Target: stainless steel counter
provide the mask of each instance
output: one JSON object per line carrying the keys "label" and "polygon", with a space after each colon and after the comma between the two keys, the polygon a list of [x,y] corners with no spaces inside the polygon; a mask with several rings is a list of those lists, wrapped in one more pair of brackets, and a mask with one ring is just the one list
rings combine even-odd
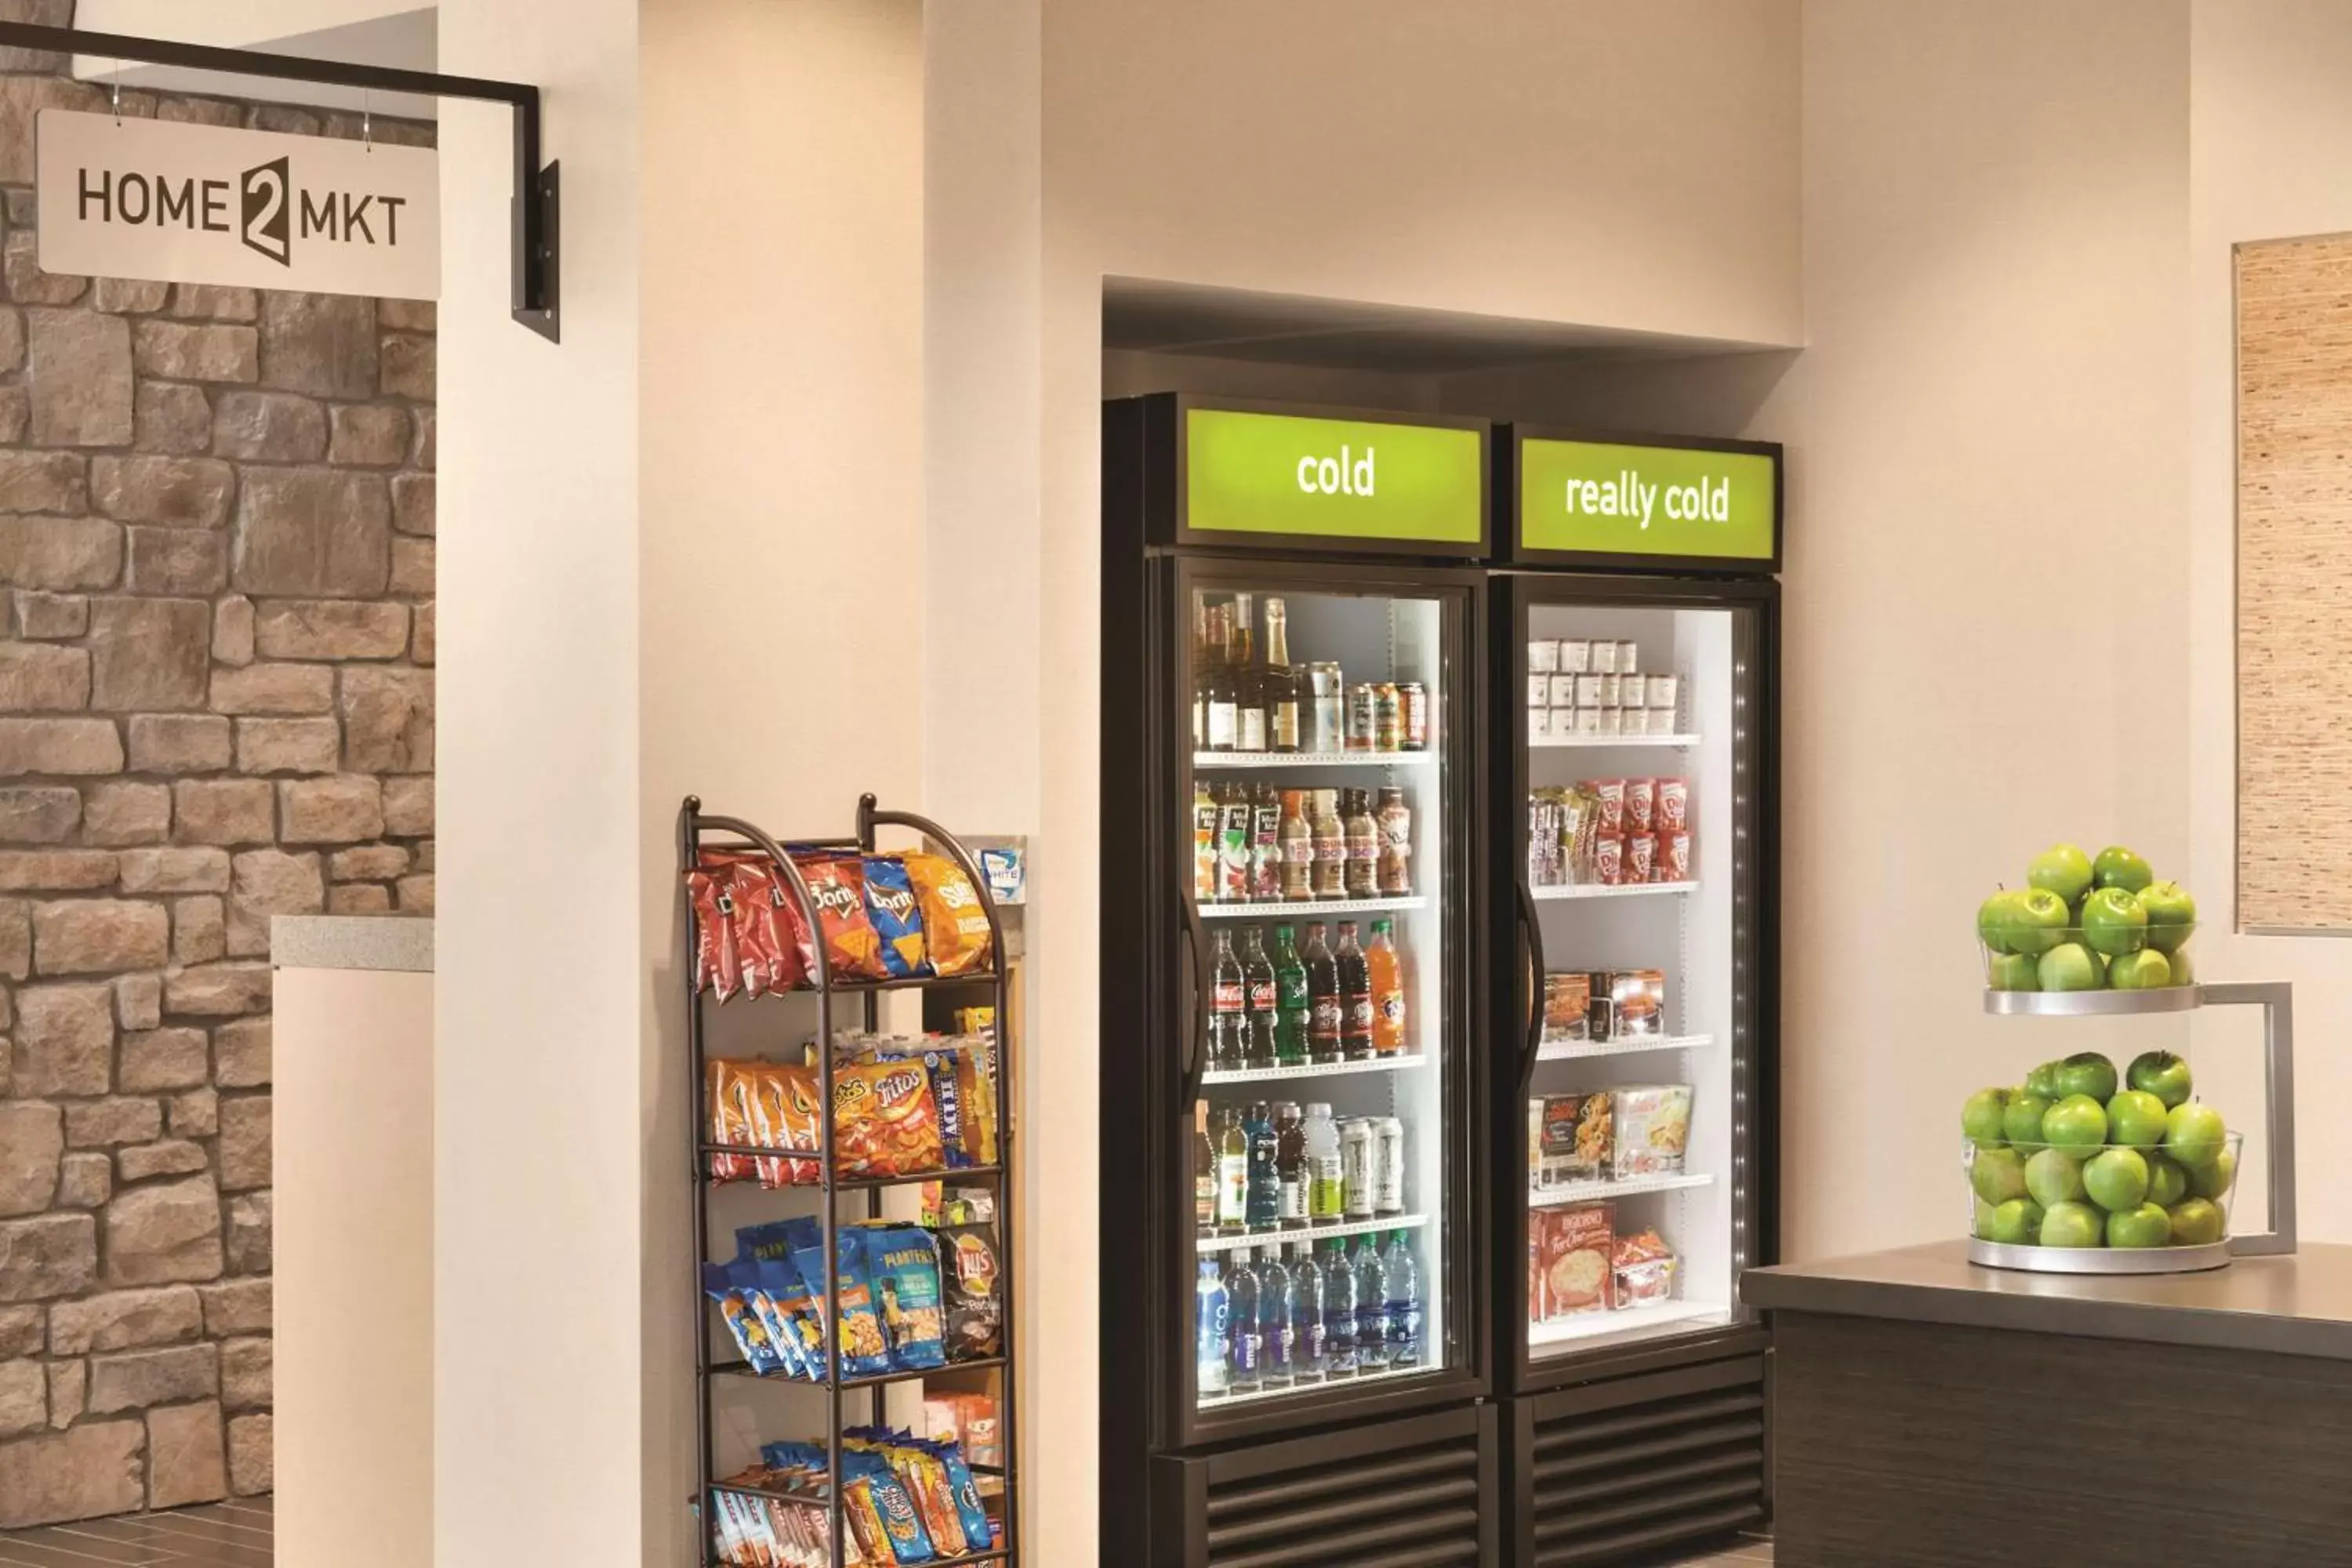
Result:
{"label": "stainless steel counter", "polygon": [[2352,1247],[2306,1244],[2293,1257],[2240,1258],[2225,1268],[2195,1274],[2134,1277],[2096,1277],[2032,1274],[1979,1267],[1968,1262],[1965,1242],[1955,1240],[1814,1263],[1751,1269],[1742,1279],[1745,1301],[1760,1309],[2352,1360]]}

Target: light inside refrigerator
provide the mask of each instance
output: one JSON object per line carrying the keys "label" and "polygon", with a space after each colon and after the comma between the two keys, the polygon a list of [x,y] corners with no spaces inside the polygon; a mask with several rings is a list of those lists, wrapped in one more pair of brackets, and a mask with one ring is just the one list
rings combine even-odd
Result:
{"label": "light inside refrigerator", "polygon": [[1748,853],[1744,710],[1748,700],[1736,613],[1728,610],[1531,604],[1522,668],[1527,702],[1528,879],[1540,924],[1549,1010],[1528,1089],[1528,1342],[1537,1361],[1732,1321],[1744,1237],[1746,1086],[1739,1076],[1736,889]]}
{"label": "light inside refrigerator", "polygon": [[[1294,752],[1203,746],[1193,754],[1196,906],[1210,937],[1211,1008],[1225,944],[1243,961],[1244,1040],[1263,979],[1243,955],[1283,952],[1282,927],[1311,974],[1351,924],[1356,948],[1370,949],[1381,921],[1396,966],[1392,987],[1371,976],[1376,1021],[1370,1042],[1344,1016],[1337,1043],[1315,1026],[1310,994],[1305,1048],[1284,1034],[1274,1048],[1221,1049],[1214,1017],[1193,1151],[1215,1170],[1216,1211],[1196,1239],[1197,1257],[1214,1267],[1195,1281],[1195,1392],[1202,1410],[1318,1396],[1377,1380],[1412,1378],[1459,1361],[1444,1293],[1449,1126],[1446,994],[1455,911],[1449,907],[1445,826],[1451,780],[1443,762],[1452,689],[1442,602],[1256,584],[1207,588],[1195,597],[1192,625],[1218,628],[1247,596],[1255,661],[1286,651],[1301,710]],[[1249,1208],[1247,1154],[1237,1172],[1221,1122],[1259,1103],[1300,1110],[1303,1193],[1270,1225]],[[1254,865],[1238,881],[1228,852],[1237,790],[1261,809],[1271,797],[1281,821],[1339,814],[1344,858],[1269,879]],[[1265,1291],[1266,1252],[1278,1249],[1293,1299],[1292,1330],[1276,1355],[1262,1309],[1254,1352],[1239,1319],[1244,1297]],[[1318,1247],[1325,1332],[1319,1350],[1297,1307],[1298,1251]],[[1349,1266],[1357,1371],[1338,1352],[1330,1250],[1338,1247]],[[1415,1347],[1408,1360],[1366,1368],[1364,1284],[1378,1279],[1381,1359],[1407,1334]],[[1192,681],[1223,694],[1234,679],[1196,639]],[[1268,649],[1267,601],[1279,603],[1287,648]],[[1316,1168],[1337,1152],[1336,1184],[1318,1196]],[[1360,853],[1368,816],[1382,850],[1368,867]],[[1309,831],[1308,851],[1329,850],[1329,834]],[[1266,740],[1289,739],[1268,718]],[[1276,988],[1277,1019],[1292,996]],[[1326,979],[1344,975],[1336,952]],[[1202,842],[1213,819],[1219,844]]]}

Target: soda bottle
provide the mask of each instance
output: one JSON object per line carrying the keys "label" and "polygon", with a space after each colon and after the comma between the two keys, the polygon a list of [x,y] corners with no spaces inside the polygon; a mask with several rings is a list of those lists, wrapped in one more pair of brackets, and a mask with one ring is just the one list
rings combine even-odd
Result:
{"label": "soda bottle", "polygon": [[1211,786],[1203,782],[1197,785],[1194,800],[1195,900],[1201,903],[1213,902],[1219,898],[1219,839],[1223,809]]}
{"label": "soda bottle", "polygon": [[1333,1379],[1353,1377],[1360,1368],[1356,1346],[1355,1274],[1346,1255],[1344,1243],[1336,1240],[1329,1243],[1320,1266],[1324,1278],[1325,1355],[1327,1377]]}
{"label": "soda bottle", "polygon": [[1277,1155],[1278,1144],[1266,1102],[1253,1102],[1244,1118],[1244,1126],[1246,1141],[1246,1223],[1251,1231],[1271,1230],[1278,1226],[1281,1204]]}
{"label": "soda bottle", "polygon": [[1219,901],[1230,903],[1250,901],[1253,812],[1250,791],[1245,784],[1214,785],[1220,804],[1219,867]]}
{"label": "soda bottle", "polygon": [[1302,902],[1313,900],[1315,855],[1312,830],[1306,817],[1305,802],[1307,791],[1293,789],[1282,791],[1281,816],[1276,829],[1280,853],[1280,898],[1286,902]]}
{"label": "soda bottle", "polygon": [[1385,1310],[1385,1341],[1391,1367],[1418,1367],[1422,1359],[1422,1315],[1416,1263],[1403,1231],[1391,1232],[1382,1262]]}
{"label": "soda bottle", "polygon": [[1283,864],[1280,847],[1281,799],[1272,784],[1261,783],[1252,794],[1251,898],[1254,901],[1275,902],[1281,900]]}
{"label": "soda bottle", "polygon": [[1238,1068],[1244,1065],[1246,1049],[1246,975],[1234,948],[1230,930],[1221,928],[1215,933],[1213,952],[1213,981],[1207,1046],[1209,1066],[1218,1068]]}
{"label": "soda bottle", "polygon": [[1400,786],[1381,787],[1374,817],[1379,831],[1378,889],[1382,896],[1404,896],[1412,893],[1412,813]]}
{"label": "soda bottle", "polygon": [[1276,989],[1276,1056],[1277,1064],[1286,1068],[1308,1064],[1311,1006],[1307,969],[1296,945],[1291,925],[1276,925],[1272,962]]}
{"label": "soda bottle", "polygon": [[1217,1221],[1220,1232],[1236,1235],[1247,1229],[1248,1158],[1247,1136],[1237,1111],[1229,1107],[1220,1111],[1217,1171],[1218,1194]]}
{"label": "soda bottle", "polygon": [[1307,973],[1309,1001],[1308,1048],[1311,1059],[1318,1064],[1337,1063],[1342,1059],[1342,1031],[1344,1010],[1336,960],[1326,942],[1324,924],[1311,921],[1307,927],[1303,961]]}
{"label": "soda bottle", "polygon": [[1366,957],[1359,944],[1355,921],[1339,922],[1339,943],[1334,957],[1341,1007],[1340,1056],[1349,1060],[1370,1059],[1373,1055],[1373,1012],[1370,973]]}
{"label": "soda bottle", "polygon": [[1406,1006],[1399,956],[1393,942],[1393,921],[1384,919],[1372,921],[1370,944],[1365,952],[1371,1012],[1371,1046],[1376,1054],[1390,1055],[1404,1049]]}
{"label": "soda bottle", "polygon": [[1224,1396],[1228,1390],[1229,1297],[1215,1258],[1200,1258],[1196,1291],[1196,1380],[1198,1395],[1204,1400]]}
{"label": "soda bottle", "polygon": [[1360,1238],[1352,1261],[1355,1276],[1358,1366],[1361,1374],[1384,1371],[1390,1363],[1386,1340],[1386,1289],[1384,1274],[1373,1237]]}
{"label": "soda bottle", "polygon": [[1316,789],[1311,795],[1309,823],[1313,851],[1313,889],[1316,899],[1336,900],[1347,897],[1346,881],[1348,855],[1345,827],[1338,808],[1338,790]]}
{"label": "soda bottle", "polygon": [[1196,1105],[1192,1155],[1196,1196],[1196,1233],[1202,1236],[1213,1236],[1216,1229],[1218,1208],[1218,1160],[1208,1133],[1208,1107],[1203,1103]]}
{"label": "soda bottle", "polygon": [[1328,1103],[1309,1103],[1302,1127],[1304,1152],[1307,1168],[1307,1215],[1311,1225],[1334,1224],[1343,1220],[1345,1200],[1344,1173],[1339,1130]]}
{"label": "soda bottle", "polygon": [[1276,1160],[1281,1195],[1279,1221],[1285,1229],[1304,1228],[1307,1223],[1305,1146],[1299,1107],[1293,1102],[1282,1102],[1275,1107],[1275,1127],[1276,1138]]}
{"label": "soda bottle", "polygon": [[1250,1068],[1269,1068],[1277,1065],[1277,1000],[1275,971],[1265,952],[1261,927],[1250,926],[1244,930],[1240,957],[1245,985],[1245,1004],[1241,1059],[1236,1065]]}
{"label": "soda bottle", "polygon": [[1324,1313],[1325,1277],[1310,1248],[1302,1246],[1293,1251],[1290,1271],[1292,1338],[1290,1351],[1294,1382],[1303,1384],[1319,1383],[1325,1378],[1327,1331]]}
{"label": "soda bottle", "polygon": [[1267,1389],[1286,1388],[1292,1384],[1291,1343],[1291,1281],[1278,1247],[1268,1247],[1265,1260],[1258,1268],[1258,1323],[1261,1344],[1260,1374],[1261,1386]]}
{"label": "soda bottle", "polygon": [[1235,1394],[1255,1392],[1261,1386],[1262,1342],[1258,1331],[1258,1281],[1254,1270],[1252,1248],[1239,1248],[1234,1253],[1223,1280],[1229,1301],[1229,1327],[1227,1337],[1230,1390]]}
{"label": "soda bottle", "polygon": [[1343,791],[1341,810],[1344,838],[1344,892],[1349,899],[1372,899],[1379,895],[1379,869],[1381,851],[1381,832],[1370,808],[1369,792],[1360,788]]}

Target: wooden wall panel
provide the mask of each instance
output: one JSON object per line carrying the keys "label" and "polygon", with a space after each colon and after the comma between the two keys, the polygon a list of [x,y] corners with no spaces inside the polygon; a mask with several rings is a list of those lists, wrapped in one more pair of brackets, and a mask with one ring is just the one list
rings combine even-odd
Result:
{"label": "wooden wall panel", "polygon": [[2352,234],[2242,244],[2236,249],[2237,368],[2237,611],[2238,737],[2237,919],[2241,929],[2352,931]]}

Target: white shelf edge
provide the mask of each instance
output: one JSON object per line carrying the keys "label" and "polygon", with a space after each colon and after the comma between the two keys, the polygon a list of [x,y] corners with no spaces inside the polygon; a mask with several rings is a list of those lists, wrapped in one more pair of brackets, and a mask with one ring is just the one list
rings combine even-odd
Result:
{"label": "white shelf edge", "polygon": [[1364,899],[1337,900],[1299,902],[1209,902],[1195,905],[1203,919],[1291,918],[1418,910],[1428,907],[1428,895],[1402,895]]}
{"label": "white shelf edge", "polygon": [[1196,1250],[1200,1253],[1225,1252],[1236,1249],[1345,1238],[1391,1230],[1422,1228],[1429,1225],[1429,1215],[1412,1214],[1307,1227],[1257,1232],[1233,1236],[1196,1237]]}
{"label": "white shelf edge", "polygon": [[1622,1040],[1549,1042],[1538,1047],[1538,1061],[1573,1060],[1650,1052],[1707,1048],[1718,1044],[1718,1036],[1706,1034],[1690,1036],[1635,1037]]}
{"label": "white shelf edge", "polygon": [[1194,768],[1270,768],[1350,766],[1417,766],[1435,763],[1441,752],[1433,747],[1417,751],[1315,752],[1233,752],[1212,751],[1193,752]]}
{"label": "white shelf edge", "polygon": [[1706,1186],[1715,1184],[1716,1178],[1712,1173],[1684,1173],[1609,1181],[1586,1181],[1556,1187],[1528,1189],[1528,1208],[1554,1208],[1597,1200]]}
{"label": "white shelf edge", "polygon": [[1357,1387],[1414,1377],[1444,1371],[1443,1364],[1433,1364],[1424,1360],[1423,1363],[1402,1369],[1383,1369],[1376,1373],[1320,1380],[1280,1388],[1224,1395],[1198,1402],[1197,1410],[1206,1412],[1280,1399],[1300,1398],[1344,1393]]}
{"label": "white shelf edge", "polygon": [[1608,885],[1604,884],[1577,884],[1533,887],[1529,890],[1530,897],[1538,901],[1689,893],[1696,890],[1700,885],[1696,879],[1687,881]]}
{"label": "white shelf edge", "polygon": [[1585,735],[1529,737],[1526,743],[1529,749],[1559,749],[1642,747],[1688,749],[1702,745],[1702,736],[1694,732],[1677,732],[1664,735]]}
{"label": "white shelf edge", "polygon": [[1733,1309],[1726,1305],[1676,1300],[1626,1309],[1598,1311],[1528,1325],[1528,1342],[1531,1352],[1549,1347],[1591,1341],[1605,1341],[1664,1326],[1706,1319],[1718,1319],[1727,1323],[1732,1320]]}
{"label": "white shelf edge", "polygon": [[1323,1078],[1381,1071],[1414,1069],[1423,1067],[1432,1059],[1426,1054],[1415,1053],[1333,1063],[1288,1066],[1266,1068],[1208,1069],[1201,1079],[1205,1087]]}

